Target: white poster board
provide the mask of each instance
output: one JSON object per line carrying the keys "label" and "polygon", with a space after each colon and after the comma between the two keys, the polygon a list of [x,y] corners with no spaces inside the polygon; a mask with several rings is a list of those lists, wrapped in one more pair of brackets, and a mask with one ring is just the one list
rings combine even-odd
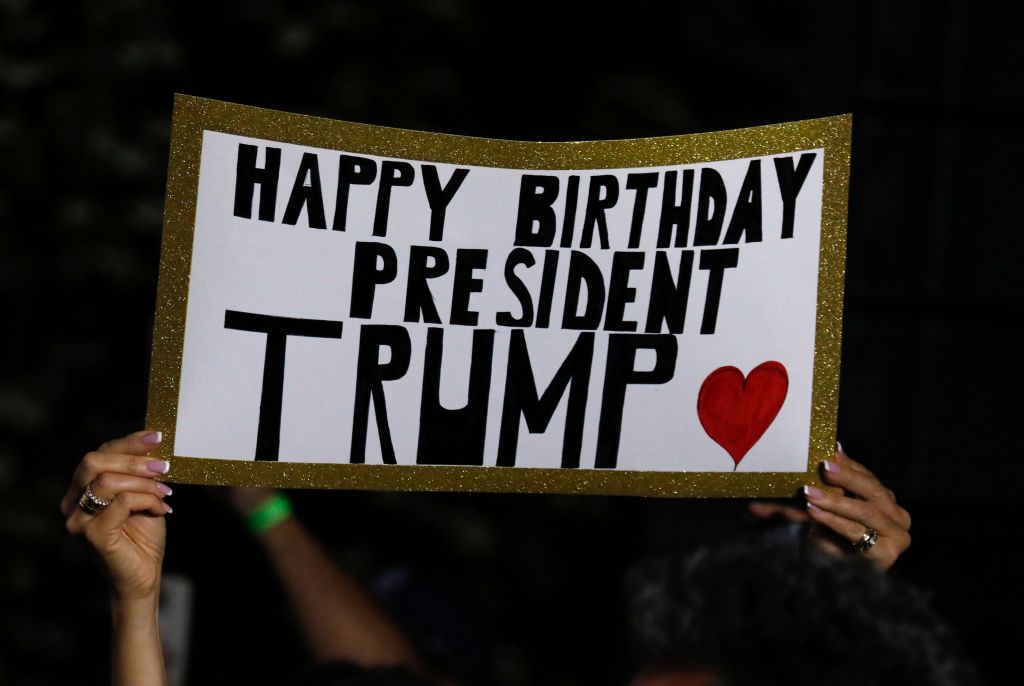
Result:
{"label": "white poster board", "polygon": [[659,495],[791,495],[834,447],[849,151],[849,116],[710,134],[624,141],[533,143],[468,138],[359,125],[178,96],[175,111],[148,423],[163,432],[176,479],[193,482],[322,487],[616,493]]}

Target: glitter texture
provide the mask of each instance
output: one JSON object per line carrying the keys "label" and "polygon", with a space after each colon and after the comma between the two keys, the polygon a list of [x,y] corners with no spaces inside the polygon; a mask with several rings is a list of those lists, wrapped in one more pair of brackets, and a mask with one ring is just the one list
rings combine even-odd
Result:
{"label": "glitter texture", "polygon": [[[176,94],[174,109],[148,400],[147,429],[163,431],[164,439],[154,456],[172,460],[169,482],[202,484],[373,490],[574,493],[668,497],[791,497],[807,482],[817,482],[820,462],[834,455],[838,394],[845,268],[847,203],[852,117],[845,115],[720,132],[643,139],[542,143],[476,138],[372,126],[275,111]],[[244,461],[173,456],[202,139],[205,130],[295,144],[386,157],[488,167],[541,170],[630,168],[692,164],[821,148],[825,150],[811,426],[806,472],[651,472],[575,469],[327,464]]]}

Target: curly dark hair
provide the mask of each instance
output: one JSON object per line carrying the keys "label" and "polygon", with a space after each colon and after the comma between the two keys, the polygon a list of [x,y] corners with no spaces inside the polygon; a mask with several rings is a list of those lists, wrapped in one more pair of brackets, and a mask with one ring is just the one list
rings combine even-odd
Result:
{"label": "curly dark hair", "polygon": [[317,665],[292,682],[293,686],[431,686],[433,682],[417,677],[405,668],[365,668],[350,662],[337,661]]}
{"label": "curly dark hair", "polygon": [[769,537],[700,550],[687,556],[649,560],[635,567],[626,579],[628,614],[632,636],[643,666],[652,671],[710,667],[724,684],[732,686],[787,684],[810,684],[835,686],[881,684],[957,686],[979,683],[975,671],[963,656],[951,627],[935,614],[924,594],[875,569],[868,561],[829,555],[795,537]]}

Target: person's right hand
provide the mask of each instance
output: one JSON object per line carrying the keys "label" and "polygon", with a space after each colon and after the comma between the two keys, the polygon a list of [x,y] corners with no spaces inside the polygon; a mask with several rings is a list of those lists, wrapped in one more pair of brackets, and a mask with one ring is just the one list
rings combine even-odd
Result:
{"label": "person's right hand", "polygon": [[[823,464],[822,474],[823,482],[835,488],[831,493],[810,485],[806,490],[806,509],[785,503],[757,501],[750,504],[749,512],[758,519],[782,517],[791,522],[808,522],[812,524],[811,537],[826,551],[837,554],[864,555],[883,570],[891,567],[910,545],[911,515],[896,502],[895,494],[863,465],[849,457],[837,443],[837,449],[833,459]],[[876,543],[864,552],[857,552],[854,545],[870,528],[877,534]]]}
{"label": "person's right hand", "polygon": [[830,492],[808,485],[805,490],[809,517],[823,529],[834,535],[834,540],[840,542],[840,549],[856,549],[856,542],[874,531],[875,541],[867,549],[854,554],[865,556],[881,569],[889,569],[911,545],[911,517],[908,511],[898,504],[894,492],[886,486],[865,466],[849,457],[838,445],[835,458],[823,464],[823,481],[835,489]]}
{"label": "person's right hand", "polygon": [[[151,459],[146,456],[159,442],[159,433],[142,431],[105,443],[96,451],[86,454],[75,471],[71,484],[60,505],[69,532],[83,537],[99,556],[115,599],[124,600],[153,598],[158,590],[165,545],[165,514],[172,512],[163,499],[171,493],[171,488],[155,480],[169,471],[168,461]],[[108,506],[93,514],[88,514],[78,505],[78,501],[88,485],[96,498],[111,502]]]}

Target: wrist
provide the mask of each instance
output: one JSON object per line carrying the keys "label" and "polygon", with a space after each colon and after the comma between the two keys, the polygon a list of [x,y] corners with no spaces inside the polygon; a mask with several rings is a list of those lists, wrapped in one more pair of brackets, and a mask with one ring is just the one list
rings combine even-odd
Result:
{"label": "wrist", "polygon": [[292,518],[292,507],[289,498],[282,492],[278,491],[267,498],[251,509],[246,518],[247,525],[251,533],[258,537],[262,537],[286,521]]}
{"label": "wrist", "polygon": [[116,612],[136,614],[159,607],[160,583],[159,577],[151,587],[127,589],[121,589],[111,586],[110,591],[111,609]]}
{"label": "wrist", "polygon": [[114,629],[123,628],[135,630],[157,625],[159,610],[159,600],[158,595],[152,597],[133,596],[131,597],[115,596],[111,598],[111,616]]}

